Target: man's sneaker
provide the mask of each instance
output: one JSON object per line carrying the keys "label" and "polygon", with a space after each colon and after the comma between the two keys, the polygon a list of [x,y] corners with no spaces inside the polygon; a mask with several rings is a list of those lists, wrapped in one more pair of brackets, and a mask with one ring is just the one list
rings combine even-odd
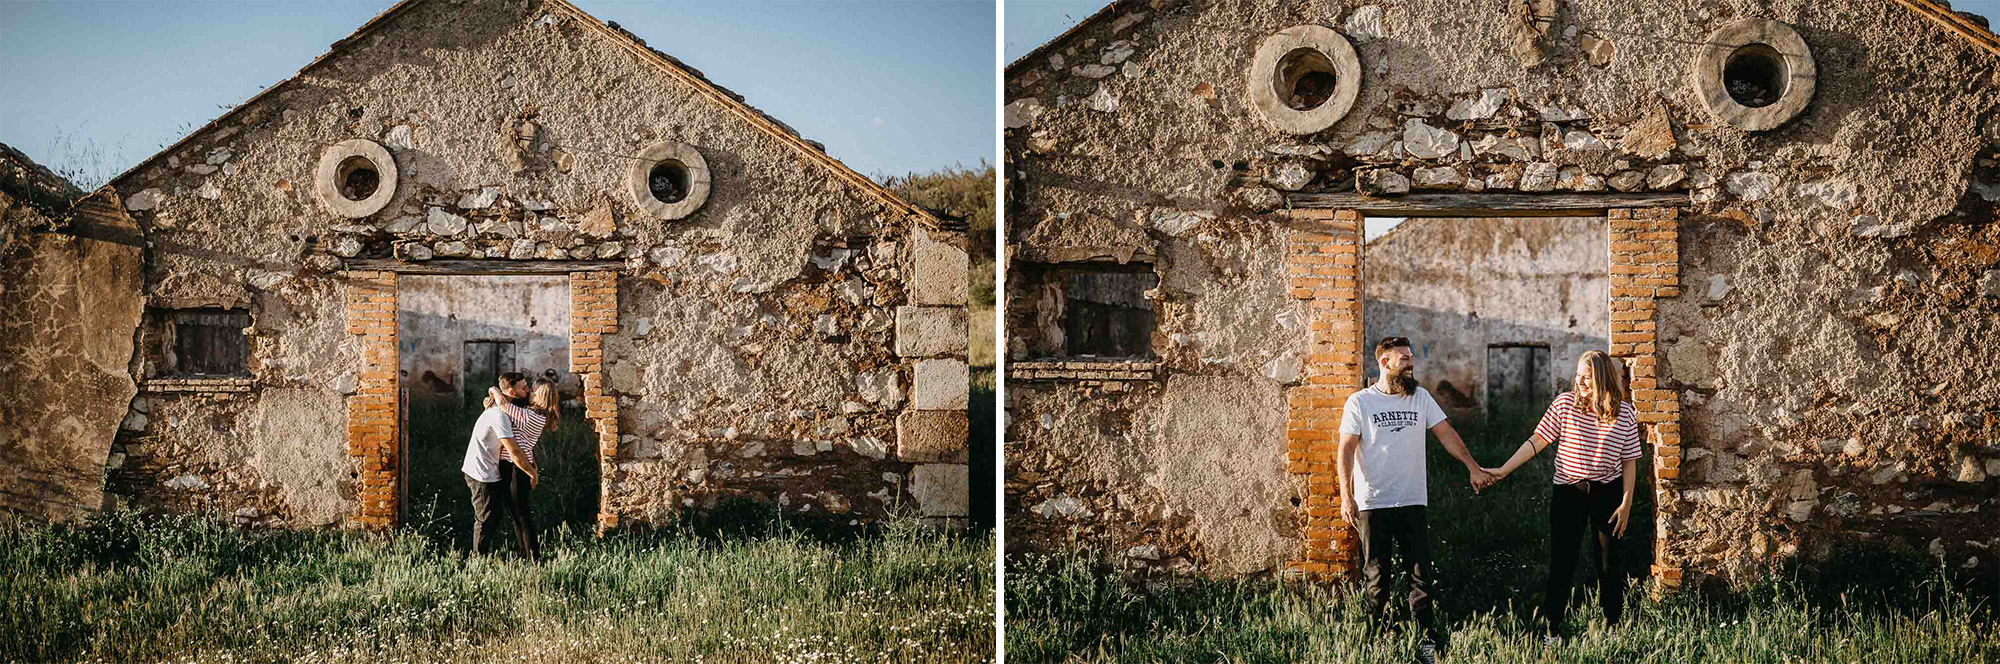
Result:
{"label": "man's sneaker", "polygon": [[1427,639],[1418,644],[1416,660],[1419,664],[1436,664],[1438,648],[1431,640]]}
{"label": "man's sneaker", "polygon": [[1543,647],[1558,647],[1561,643],[1561,639],[1559,636],[1552,634],[1546,634],[1542,641]]}

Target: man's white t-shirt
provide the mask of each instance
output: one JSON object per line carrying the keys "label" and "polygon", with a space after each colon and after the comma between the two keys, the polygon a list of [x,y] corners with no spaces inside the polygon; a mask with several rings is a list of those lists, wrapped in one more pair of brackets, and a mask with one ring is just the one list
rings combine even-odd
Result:
{"label": "man's white t-shirt", "polygon": [[477,481],[490,483],[499,481],[498,460],[501,438],[515,438],[512,425],[504,411],[496,407],[485,410],[475,424],[462,467],[464,474]]}
{"label": "man's white t-shirt", "polygon": [[1388,395],[1372,385],[1349,396],[1343,408],[1340,433],[1360,435],[1361,441],[1352,471],[1353,499],[1359,511],[1427,504],[1427,486],[1425,462],[1425,431],[1447,418],[1428,391],[1419,386],[1414,395]]}

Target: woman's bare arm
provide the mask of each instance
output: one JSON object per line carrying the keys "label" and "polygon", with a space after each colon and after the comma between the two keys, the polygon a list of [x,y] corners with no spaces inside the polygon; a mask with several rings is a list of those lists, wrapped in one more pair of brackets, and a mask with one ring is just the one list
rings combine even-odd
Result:
{"label": "woman's bare arm", "polygon": [[1502,467],[1489,471],[1503,478],[1531,459],[1541,450],[1548,446],[1549,442],[1536,434],[1522,444],[1513,455]]}

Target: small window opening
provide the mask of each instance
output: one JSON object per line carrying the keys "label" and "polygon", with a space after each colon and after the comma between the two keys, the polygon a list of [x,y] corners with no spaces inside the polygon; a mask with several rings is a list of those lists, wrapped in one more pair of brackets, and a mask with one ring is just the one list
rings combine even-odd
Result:
{"label": "small window opening", "polygon": [[654,198],[664,203],[675,203],[685,199],[689,192],[688,174],[686,166],[675,160],[666,160],[655,165],[651,170],[648,177],[649,188]]}
{"label": "small window opening", "polygon": [[243,330],[251,325],[249,314],[243,310],[197,309],[158,312],[155,318],[162,323],[159,365],[161,375],[182,376],[248,376],[249,343]]}
{"label": "small window opening", "polygon": [[1785,92],[1789,74],[1783,55],[1767,44],[1753,43],[1738,48],[1727,59],[1723,74],[1726,90],[1736,102],[1746,107],[1757,108],[1771,105],[1777,102]]}
{"label": "small window opening", "polygon": [[1072,357],[1094,356],[1098,357],[1141,358],[1150,356],[1154,316],[1152,306],[1144,293],[1156,285],[1158,276],[1150,272],[1124,272],[1100,271],[1069,274],[1064,283],[1066,354]]}
{"label": "small window opening", "polygon": [[337,174],[336,181],[340,183],[342,196],[351,201],[363,201],[373,196],[380,184],[381,177],[374,163],[363,156],[351,156],[341,162]]}
{"label": "small window opening", "polygon": [[1010,277],[1010,345],[1018,359],[1150,359],[1157,316],[1146,293],[1158,285],[1158,276],[1149,264],[1023,264],[1015,277]]}
{"label": "small window opening", "polygon": [[1298,48],[1287,53],[1279,62],[1274,83],[1278,97],[1294,110],[1307,111],[1315,109],[1327,102],[1333,95],[1337,82],[1334,65],[1326,55],[1313,48]]}

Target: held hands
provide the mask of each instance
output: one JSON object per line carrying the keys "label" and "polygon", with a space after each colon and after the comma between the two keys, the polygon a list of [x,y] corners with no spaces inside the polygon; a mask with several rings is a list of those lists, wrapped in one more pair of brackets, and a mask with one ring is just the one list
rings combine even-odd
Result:
{"label": "held hands", "polygon": [[1469,470],[1470,482],[1476,494],[1496,482],[1500,478],[1490,471],[1481,467],[1474,467]]}
{"label": "held hands", "polygon": [[1470,481],[1476,494],[1491,486],[1507,476],[1510,472],[1502,468],[1496,468],[1478,467],[1470,471]]}

